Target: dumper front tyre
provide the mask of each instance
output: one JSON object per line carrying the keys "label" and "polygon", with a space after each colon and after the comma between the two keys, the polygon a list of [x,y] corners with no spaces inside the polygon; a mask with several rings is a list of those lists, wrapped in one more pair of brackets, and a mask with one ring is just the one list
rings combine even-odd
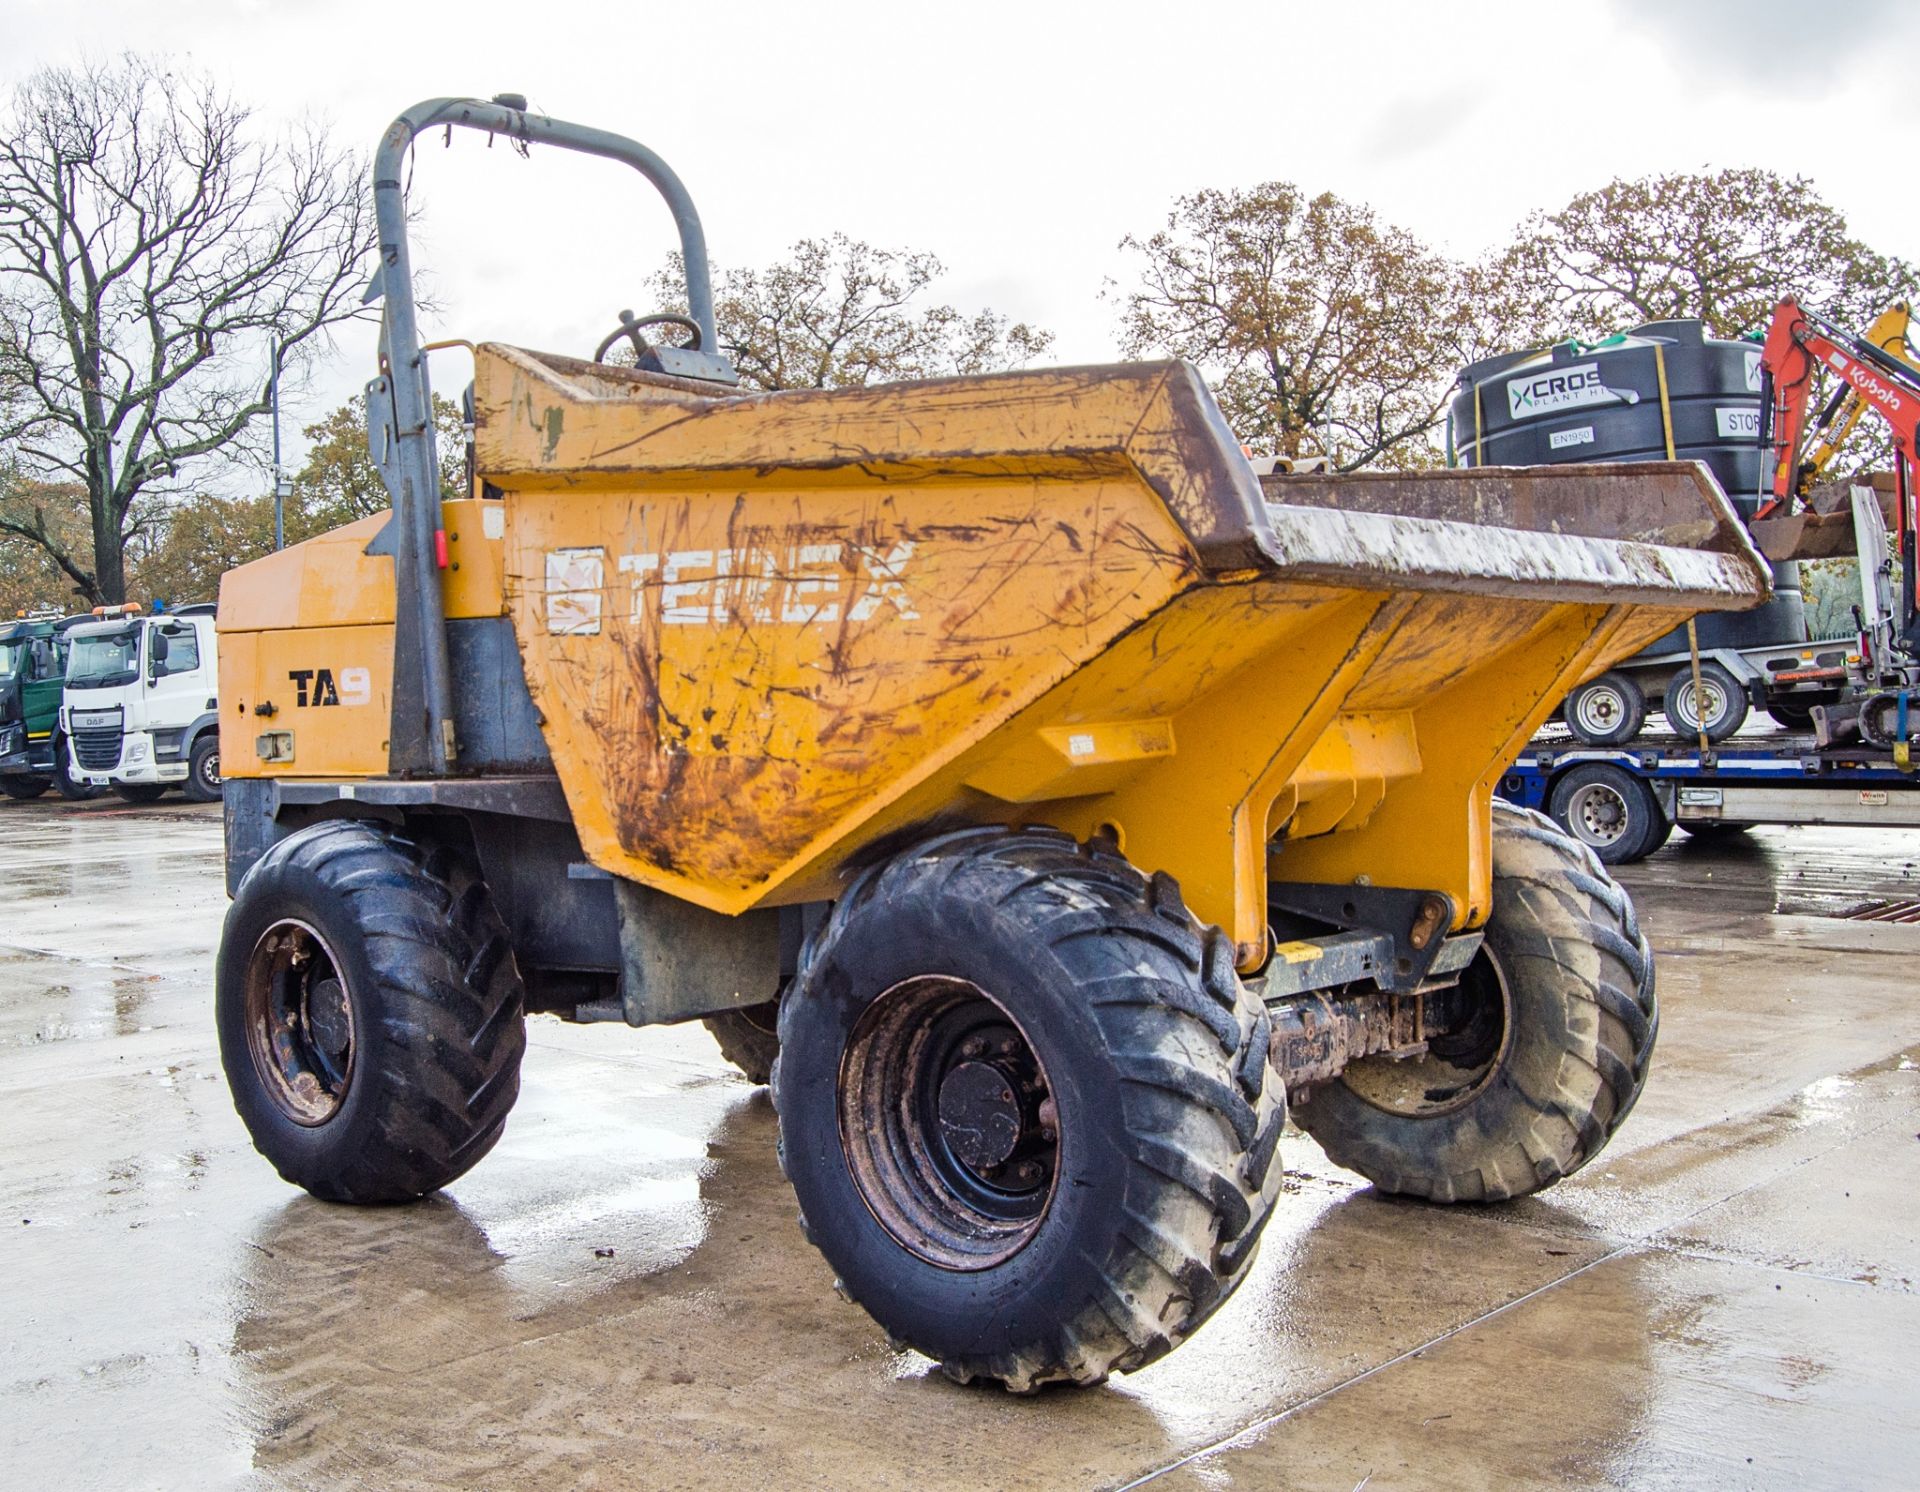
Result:
{"label": "dumper front tyre", "polygon": [[462,857],[443,846],[416,841],[364,822],[341,820],[319,823],[276,843],[247,873],[227,914],[216,971],[216,1016],[222,1059],[236,1107],[257,1147],[285,1179],[327,1201],[396,1203],[428,1194],[463,1174],[495,1145],[515,1100],[525,1045],[523,989],[504,928],[483,884]]}
{"label": "dumper front tyre", "polygon": [[1276,1153],[1285,1110],[1280,1077],[1269,1067],[1269,1017],[1235,974],[1230,941],[1193,920],[1168,876],[1146,877],[1101,842],[1084,847],[1053,831],[966,830],[922,845],[862,876],[810,942],[796,985],[783,1002],[773,1087],[784,1167],[798,1194],[805,1231],[834,1268],[841,1292],[870,1312],[894,1340],[934,1358],[955,1381],[993,1380],[1022,1393],[1056,1381],[1089,1385],[1156,1360],[1193,1332],[1243,1279],[1282,1179]]}
{"label": "dumper front tyre", "polygon": [[1482,951],[1462,977],[1463,1018],[1422,1057],[1400,1061],[1375,1056],[1350,1064],[1339,1078],[1295,1100],[1295,1118],[1336,1164],[1364,1175],[1378,1189],[1444,1203],[1498,1201],[1538,1191],[1592,1161],[1626,1117],[1642,1090],[1658,1027],[1652,956],[1629,899],[1589,851],[1539,814],[1495,803],[1492,907]]}

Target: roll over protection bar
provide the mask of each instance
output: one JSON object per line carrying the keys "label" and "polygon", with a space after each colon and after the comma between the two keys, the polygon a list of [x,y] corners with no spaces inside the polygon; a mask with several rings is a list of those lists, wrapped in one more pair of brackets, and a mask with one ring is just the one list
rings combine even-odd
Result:
{"label": "roll over protection bar", "polygon": [[[390,431],[392,450],[374,452],[395,505],[388,546],[395,563],[395,637],[389,767],[397,775],[446,776],[457,758],[442,594],[439,482],[430,390],[418,327],[410,264],[403,169],[405,155],[420,132],[440,126],[464,128],[624,162],[640,172],[664,197],[678,229],[691,320],[700,328],[700,346],[709,356],[718,353],[711,274],[699,215],[683,183],[659,155],[628,137],[531,113],[521,97],[503,94],[490,101],[468,98],[432,98],[405,111],[388,127],[374,156],[373,179],[379,262],[365,301],[384,298],[381,344],[382,376],[369,386],[369,438]],[[371,414],[375,399],[391,400],[391,424]]]}

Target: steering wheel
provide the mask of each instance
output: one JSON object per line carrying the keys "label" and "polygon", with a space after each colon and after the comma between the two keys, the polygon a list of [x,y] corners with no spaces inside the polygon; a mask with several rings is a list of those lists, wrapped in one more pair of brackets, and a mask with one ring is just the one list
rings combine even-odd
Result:
{"label": "steering wheel", "polygon": [[644,357],[653,345],[641,334],[643,328],[655,326],[674,326],[684,329],[689,335],[688,339],[673,345],[685,350],[700,350],[703,336],[700,325],[685,315],[665,313],[636,318],[630,310],[621,310],[619,316],[621,325],[598,344],[593,361],[600,363],[607,362],[609,351],[623,339],[630,341],[634,349],[636,361]]}

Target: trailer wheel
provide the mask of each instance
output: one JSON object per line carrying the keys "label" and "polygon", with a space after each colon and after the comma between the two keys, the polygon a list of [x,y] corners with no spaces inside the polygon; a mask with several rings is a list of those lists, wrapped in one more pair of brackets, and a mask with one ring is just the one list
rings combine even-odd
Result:
{"label": "trailer wheel", "polygon": [[1705,733],[1711,742],[1719,742],[1734,734],[1745,721],[1749,712],[1749,702],[1745,690],[1725,667],[1713,660],[1703,660],[1700,667],[1700,690],[1704,702],[1697,712],[1693,700],[1694,686],[1691,664],[1676,670],[1664,694],[1664,709],[1670,726],[1677,734],[1694,737],[1701,732],[1703,716]]}
{"label": "trailer wheel", "polygon": [[1575,765],[1556,780],[1549,798],[1549,812],[1561,829],[1591,849],[1603,863],[1611,865],[1637,862],[1665,843],[1672,829],[1655,795],[1645,782],[1615,765],[1589,762]]}
{"label": "trailer wheel", "polygon": [[782,1003],[774,1092],[784,1167],[801,1202],[803,1227],[836,1271],[842,1292],[868,1310],[895,1340],[935,1358],[955,1381],[994,1380],[1019,1393],[1053,1382],[1096,1383],[1159,1358],[1199,1327],[1243,1279],[1282,1179],[1275,1155],[1285,1115],[1280,1077],[1269,1067],[1269,1017],[1235,973],[1229,940],[1195,922],[1168,876],[1146,877],[1102,843],[1082,847],[1054,831],[968,829],[917,846],[859,879],[809,943],[793,990]]}
{"label": "trailer wheel", "polygon": [[1536,813],[1495,803],[1492,907],[1482,951],[1462,976],[1462,992],[1471,1002],[1468,1017],[1416,1059],[1364,1058],[1296,1103],[1296,1119],[1338,1165],[1357,1171],[1381,1190],[1440,1202],[1504,1200],[1540,1190],[1592,1161],[1628,1114],[1642,1090],[1658,1027],[1652,956],[1627,895],[1590,852]]}
{"label": "trailer wheel", "polygon": [[51,778],[25,774],[0,774],[0,793],[11,799],[22,801],[38,798],[46,792],[51,785]]}
{"label": "trailer wheel", "polygon": [[1581,686],[1568,695],[1563,706],[1564,719],[1575,738],[1589,745],[1613,745],[1629,740],[1641,730],[1646,714],[1644,694],[1635,680],[1616,672],[1609,672]]}
{"label": "trailer wheel", "polygon": [[188,777],[183,785],[185,796],[191,801],[198,803],[218,801],[224,796],[220,768],[219,740],[217,731],[208,731],[195,741],[190,752]]}
{"label": "trailer wheel", "polygon": [[703,1024],[718,1044],[722,1056],[742,1072],[752,1084],[761,1085],[769,1083],[779,1048],[777,1002],[770,1001],[762,1004],[724,1012],[704,1018]]}
{"label": "trailer wheel", "polygon": [[74,771],[70,741],[62,735],[54,743],[55,768],[53,782],[61,797],[69,801],[85,801],[97,796],[100,790],[77,775]]}
{"label": "trailer wheel", "polygon": [[334,820],[314,825],[274,844],[244,877],[226,919],[216,970],[216,1016],[222,1059],[236,1107],[257,1147],[285,1179],[328,1201],[393,1203],[422,1196],[461,1176],[495,1144],[515,1099],[525,1044],[522,987],[503,926],[482,882],[461,858],[441,847],[412,841],[362,821]]}

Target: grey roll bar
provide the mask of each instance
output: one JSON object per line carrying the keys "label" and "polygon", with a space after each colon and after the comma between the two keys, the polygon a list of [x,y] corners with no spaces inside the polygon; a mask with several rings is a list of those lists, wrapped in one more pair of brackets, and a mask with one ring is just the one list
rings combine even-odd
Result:
{"label": "grey roll bar", "polygon": [[438,555],[439,483],[427,372],[419,336],[411,272],[402,171],[405,155],[421,132],[440,126],[455,126],[621,161],[640,171],[665,199],[678,229],[691,319],[700,329],[702,351],[718,354],[710,270],[700,218],[684,185],[662,158],[638,142],[616,134],[529,113],[519,97],[501,94],[494,101],[439,97],[406,109],[387,129],[373,159],[373,180],[379,261],[367,300],[384,296],[381,349],[386,369],[369,390],[369,439],[386,423],[373,415],[374,398],[391,394],[391,452],[375,451],[395,505],[388,547],[395,560],[396,603],[389,770],[397,775],[446,776],[455,760],[451,682]]}

